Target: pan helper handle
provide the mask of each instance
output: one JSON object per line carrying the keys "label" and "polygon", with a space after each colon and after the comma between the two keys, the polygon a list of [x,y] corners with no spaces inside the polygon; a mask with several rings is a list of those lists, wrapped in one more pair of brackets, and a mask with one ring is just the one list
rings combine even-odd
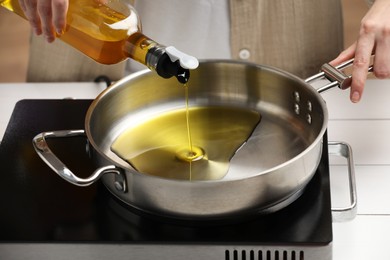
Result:
{"label": "pan helper handle", "polygon": [[352,150],[351,146],[347,143],[343,142],[328,142],[329,155],[334,155],[343,157],[347,160],[348,170],[349,189],[350,195],[350,205],[344,207],[338,208],[332,207],[332,217],[335,222],[341,222],[351,220],[355,218],[357,213],[357,196],[356,185],[354,164],[353,159]]}
{"label": "pan helper handle", "polygon": [[79,186],[88,186],[94,183],[101,178],[104,174],[115,174],[115,182],[114,184],[116,189],[122,192],[127,192],[125,177],[120,168],[119,168],[114,165],[108,165],[95,170],[89,177],[85,178],[81,178],[77,176],[55,155],[49,147],[45,139],[54,138],[64,138],[81,136],[84,137],[86,136],[84,130],[58,130],[60,131],[44,132],[37,135],[33,138],[33,144],[34,148],[37,153],[46,164],[56,173],[62,178],[72,184]]}

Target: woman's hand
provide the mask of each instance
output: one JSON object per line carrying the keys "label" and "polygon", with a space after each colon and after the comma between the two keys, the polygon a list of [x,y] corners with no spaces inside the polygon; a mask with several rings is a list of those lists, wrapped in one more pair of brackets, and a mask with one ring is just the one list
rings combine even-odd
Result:
{"label": "woman's hand", "polygon": [[330,64],[335,65],[339,64],[354,57],[354,62],[352,68],[352,81],[350,98],[352,102],[359,102],[361,98],[367,77],[368,69],[371,59],[372,54],[375,54],[374,59],[374,73],[377,78],[390,78],[390,0],[376,0],[375,2],[362,20],[359,35],[357,41],[341,53],[337,58],[330,62]]}
{"label": "woman's hand", "polygon": [[62,34],[65,28],[66,20],[66,14],[69,6],[68,0],[19,0],[19,4],[24,12],[26,17],[30,23],[35,33],[35,34],[39,35],[43,34],[45,38],[48,42],[54,42],[56,34]]}

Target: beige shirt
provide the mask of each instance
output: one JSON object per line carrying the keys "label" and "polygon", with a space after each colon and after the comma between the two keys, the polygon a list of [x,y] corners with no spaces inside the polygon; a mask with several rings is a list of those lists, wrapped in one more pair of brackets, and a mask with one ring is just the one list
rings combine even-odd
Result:
{"label": "beige shirt", "polygon": [[230,0],[231,22],[231,51],[234,59],[240,59],[240,52],[246,49],[250,51],[249,61],[274,66],[290,72],[301,77],[307,77],[319,71],[322,64],[335,58],[343,48],[343,31],[342,8],[340,0]]}
{"label": "beige shirt", "polygon": [[[218,10],[228,10],[228,15],[216,11],[214,4],[221,3],[221,0],[196,0],[197,7],[187,7],[195,2],[190,0],[172,0],[174,4],[172,8],[159,9],[159,16],[165,17],[157,23],[149,23],[145,13],[149,10],[142,9],[136,1],[136,7],[140,7],[141,16],[144,26],[144,33],[164,45],[173,45],[200,58],[234,58],[277,67],[301,77],[306,77],[317,72],[322,64],[334,58],[343,49],[342,13],[340,0],[232,0],[224,2]],[[115,80],[119,79],[125,75],[125,62],[114,65],[102,65],[96,63],[76,50],[60,41],[50,44],[44,43],[43,37],[32,37],[28,76],[27,81],[90,81],[100,75],[105,75]],[[179,23],[171,21],[177,21],[168,12],[175,12],[180,16]],[[187,29],[183,31],[177,30],[186,23],[192,30]],[[166,7],[169,1],[154,1],[155,5],[160,2]],[[158,17],[156,10],[149,14]],[[211,32],[205,31],[213,24]],[[218,35],[218,27],[224,32]],[[226,22],[220,19],[218,17],[224,18]],[[155,28],[156,33],[150,28]]]}

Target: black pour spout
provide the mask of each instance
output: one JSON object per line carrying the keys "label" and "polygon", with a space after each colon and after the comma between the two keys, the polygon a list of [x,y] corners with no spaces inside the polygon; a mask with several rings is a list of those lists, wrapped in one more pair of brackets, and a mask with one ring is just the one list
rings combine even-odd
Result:
{"label": "black pour spout", "polygon": [[169,78],[173,76],[175,76],[179,82],[184,84],[188,82],[190,76],[190,72],[189,69],[186,69],[180,66],[180,64],[179,60],[172,62],[169,56],[170,55],[165,54],[163,54],[158,63],[156,68],[156,72],[162,77],[165,78]]}
{"label": "black pour spout", "polygon": [[155,47],[148,51],[148,54],[146,58],[148,66],[154,69],[161,77],[166,78],[176,77],[179,82],[183,84],[187,83],[190,77],[190,69],[194,69],[198,67],[199,63],[197,59],[193,57],[179,51],[173,47]]}

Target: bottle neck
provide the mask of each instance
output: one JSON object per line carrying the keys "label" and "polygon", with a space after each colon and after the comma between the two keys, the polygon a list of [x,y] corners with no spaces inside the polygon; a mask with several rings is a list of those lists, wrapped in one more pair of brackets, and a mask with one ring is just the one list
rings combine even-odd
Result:
{"label": "bottle neck", "polygon": [[125,56],[126,56],[143,64],[148,66],[149,67],[146,60],[147,54],[151,48],[159,44],[139,32],[138,32],[129,36],[124,45],[124,49],[123,49]]}
{"label": "bottle neck", "polygon": [[147,67],[153,70],[157,70],[158,64],[161,58],[164,56],[165,52],[165,46],[164,46],[157,44],[156,45],[150,48],[147,53],[145,59],[145,65],[149,66]]}

